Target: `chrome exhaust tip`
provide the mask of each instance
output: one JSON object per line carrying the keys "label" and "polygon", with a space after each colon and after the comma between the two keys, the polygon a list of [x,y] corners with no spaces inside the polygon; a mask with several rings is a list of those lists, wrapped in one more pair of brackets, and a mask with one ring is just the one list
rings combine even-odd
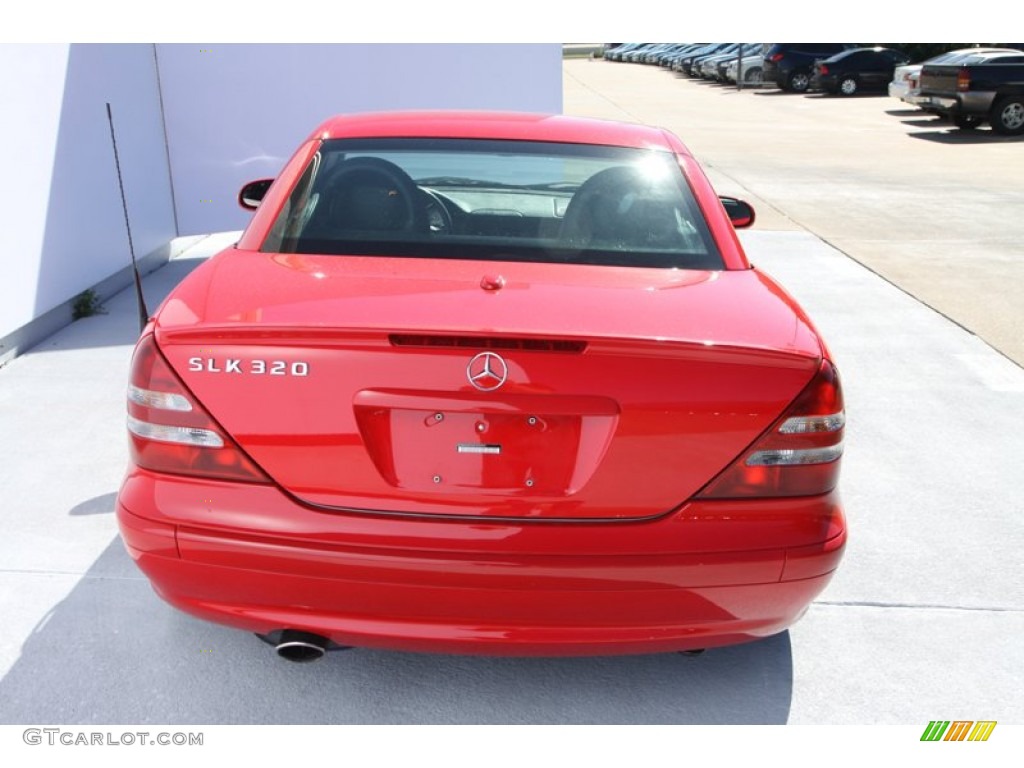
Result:
{"label": "chrome exhaust tip", "polygon": [[296,663],[307,663],[321,659],[327,651],[351,650],[351,646],[340,645],[326,637],[302,630],[290,629],[277,629],[265,634],[255,633],[257,637],[263,642],[273,646],[280,657]]}
{"label": "chrome exhaust tip", "polygon": [[275,648],[277,654],[282,658],[295,663],[306,663],[316,661],[322,658],[330,644],[329,639],[311,633],[295,630],[285,630],[281,633]]}

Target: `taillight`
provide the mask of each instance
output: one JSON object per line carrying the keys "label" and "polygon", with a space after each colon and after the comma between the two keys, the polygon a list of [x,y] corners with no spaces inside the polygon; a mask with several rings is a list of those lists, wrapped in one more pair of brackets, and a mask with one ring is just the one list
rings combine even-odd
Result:
{"label": "taillight", "polygon": [[159,351],[152,336],[147,334],[137,345],[133,358],[128,395],[128,426],[132,461],[139,466],[153,471],[256,483],[270,482],[266,476],[200,405],[172,370]]}
{"label": "taillight", "polygon": [[842,453],[845,418],[843,399],[838,373],[829,361],[823,360],[817,374],[781,417],[738,459],[709,484],[698,496],[705,498],[740,498],[820,495],[832,490],[837,484]]}
{"label": "taillight", "polygon": [[819,74],[822,75],[827,75],[829,71],[828,66],[824,64],[820,64],[822,65],[819,65]]}
{"label": "taillight", "polygon": [[970,74],[968,70],[964,68],[961,68],[957,77],[957,90],[960,92],[964,92],[970,90]]}
{"label": "taillight", "polygon": [[776,63],[780,61],[785,55],[781,53],[777,53],[770,56],[769,59],[771,62]]}

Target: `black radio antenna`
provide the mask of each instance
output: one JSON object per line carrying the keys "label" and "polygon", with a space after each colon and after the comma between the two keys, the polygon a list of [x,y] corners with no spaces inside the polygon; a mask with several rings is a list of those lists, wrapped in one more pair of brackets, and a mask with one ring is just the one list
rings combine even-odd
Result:
{"label": "black radio antenna", "polygon": [[118,182],[127,233],[136,293],[140,333],[147,323],[149,316],[146,306],[131,233],[130,224],[117,146],[111,107],[108,101],[106,107],[113,149]]}

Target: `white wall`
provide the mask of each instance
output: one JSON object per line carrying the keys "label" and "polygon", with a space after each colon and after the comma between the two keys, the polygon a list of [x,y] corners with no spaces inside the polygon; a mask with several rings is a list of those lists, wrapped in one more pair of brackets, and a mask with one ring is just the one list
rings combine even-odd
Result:
{"label": "white wall", "polygon": [[0,229],[0,259],[4,297],[0,304],[0,338],[128,265],[130,261],[105,104],[112,103],[136,252],[139,257],[161,246],[174,236],[168,169],[159,107],[153,46],[139,45],[0,45],[0,100],[5,116],[0,128],[0,163],[6,178],[0,189],[0,208],[8,219]]}
{"label": "white wall", "polygon": [[344,112],[404,109],[493,109],[559,113],[562,107],[561,46],[556,44],[522,45],[471,44],[205,45],[163,45],[157,45],[180,231],[183,235],[244,228],[250,217],[235,203],[238,190],[245,181],[274,176],[298,146],[324,118]]}
{"label": "white wall", "polygon": [[0,168],[4,169],[5,179],[0,185],[0,211],[4,212],[0,229],[0,297],[0,336],[35,318],[36,293],[45,227],[68,55],[68,45],[0,45],[0,102],[5,107],[0,129]]}
{"label": "white wall", "polygon": [[343,112],[389,109],[468,108],[561,112],[561,47],[556,44],[526,45],[208,45],[136,44],[0,45],[0,166],[5,174],[0,193],[0,362],[71,319],[65,302],[131,264],[105,106],[112,105],[136,254],[139,258],[166,245],[174,236],[243,229],[249,217],[234,201],[243,182],[276,174],[293,150],[326,117]]}

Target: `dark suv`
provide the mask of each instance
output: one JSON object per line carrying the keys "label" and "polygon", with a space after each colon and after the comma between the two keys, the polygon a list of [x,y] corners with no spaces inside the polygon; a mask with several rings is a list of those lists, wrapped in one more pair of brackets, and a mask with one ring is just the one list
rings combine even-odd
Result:
{"label": "dark suv", "polygon": [[764,55],[763,78],[765,84],[775,84],[782,90],[803,93],[809,87],[815,60],[828,58],[843,51],[857,47],[853,44],[825,43],[785,43],[772,45]]}

